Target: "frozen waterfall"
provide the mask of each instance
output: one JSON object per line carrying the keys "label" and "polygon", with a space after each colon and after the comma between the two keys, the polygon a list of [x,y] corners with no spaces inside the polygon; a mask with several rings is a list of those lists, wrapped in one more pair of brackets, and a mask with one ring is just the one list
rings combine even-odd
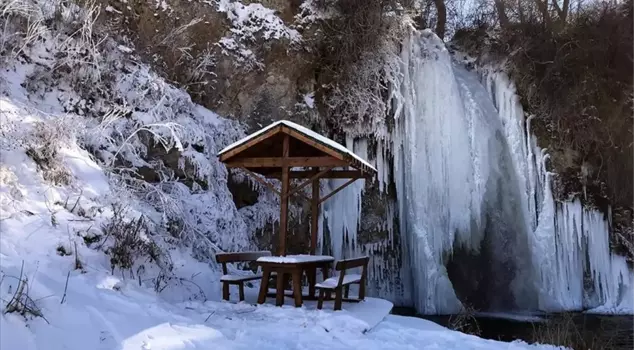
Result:
{"label": "frozen waterfall", "polygon": [[[378,188],[386,192],[391,183],[396,189],[395,203],[384,203],[387,208],[383,225],[389,234],[380,241],[360,242],[358,235],[364,198],[364,185],[361,181],[339,193],[322,208],[321,220],[326,226],[320,233],[320,240],[338,259],[371,251],[370,290],[401,305],[409,305],[426,314],[444,314],[458,312],[465,301],[490,310],[573,310],[602,306],[606,309],[631,308],[633,274],[622,257],[611,254],[608,242],[609,224],[601,213],[583,208],[580,202],[556,203],[550,189],[551,174],[547,172],[547,151],[538,148],[530,132],[530,119],[525,117],[513,85],[503,73],[490,68],[469,71],[459,62],[455,62],[443,43],[430,31],[415,31],[404,41],[401,56],[401,76],[393,92],[394,126],[380,133],[389,137],[372,141],[376,149],[369,153],[369,142],[362,138],[348,138],[346,146],[366,158],[369,154],[379,171]],[[390,251],[401,252],[397,262],[390,256]],[[336,187],[338,179],[326,187]],[[397,217],[398,228],[391,227]],[[324,229],[330,233],[326,242]]]}

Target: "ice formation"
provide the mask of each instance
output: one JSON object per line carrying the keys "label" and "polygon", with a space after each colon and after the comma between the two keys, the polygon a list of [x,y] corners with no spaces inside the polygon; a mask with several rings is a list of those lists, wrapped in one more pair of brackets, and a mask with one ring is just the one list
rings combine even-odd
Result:
{"label": "ice formation", "polygon": [[[469,71],[459,62],[455,62],[442,41],[429,31],[413,31],[403,44],[401,55],[401,77],[394,87],[393,100],[395,124],[384,139],[376,140],[376,152],[369,153],[366,139],[348,137],[346,146],[366,159],[372,153],[371,161],[378,170],[378,187],[385,192],[392,180],[396,189],[396,203],[384,203],[389,208],[385,220],[390,237],[380,242],[360,243],[358,237],[365,184],[360,180],[323,205],[320,221],[326,226],[320,233],[320,242],[325,243],[336,258],[351,257],[368,251],[380,253],[371,255],[370,291],[401,305],[414,306],[419,312],[429,314],[458,312],[462,306],[446,265],[458,249],[474,254],[487,254],[487,273],[493,276],[486,284],[486,293],[492,297],[488,307],[500,310],[511,309],[555,311],[587,309],[602,305],[605,310],[623,311],[629,303],[634,277],[624,258],[610,253],[608,241],[609,223],[600,212],[584,208],[579,201],[555,203],[550,186],[552,174],[547,171],[548,153],[538,147],[530,131],[530,118],[525,117],[513,84],[501,70],[485,67]],[[385,250],[401,248],[401,255],[398,264],[386,257]],[[400,247],[394,247],[394,229],[390,225],[395,217],[399,222]],[[341,180],[333,180],[323,191],[335,188]]]}

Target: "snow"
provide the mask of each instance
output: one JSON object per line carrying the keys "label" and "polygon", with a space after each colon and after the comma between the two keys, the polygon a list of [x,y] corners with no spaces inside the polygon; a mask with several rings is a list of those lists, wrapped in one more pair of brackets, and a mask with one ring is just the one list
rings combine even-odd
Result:
{"label": "snow", "polygon": [[279,263],[298,263],[321,262],[325,262],[334,261],[334,258],[332,256],[318,255],[306,255],[303,254],[299,255],[274,256],[261,257],[257,259],[258,262]]}
{"label": "snow", "polygon": [[[333,276],[321,282],[316,284],[316,287],[323,288],[327,288],[331,289],[337,287],[339,282],[340,276]],[[343,280],[342,285],[351,284],[349,283],[359,282],[361,279],[361,275],[357,274],[345,274]]]}
{"label": "snow", "polygon": [[133,49],[123,45],[119,45],[117,46],[118,50],[119,50],[124,53],[130,53],[134,51]]}
{"label": "snow", "polygon": [[295,30],[287,27],[281,19],[275,15],[275,11],[266,7],[259,3],[252,3],[245,5],[238,1],[228,0],[217,0],[217,11],[226,13],[228,18],[232,24],[231,32],[241,40],[256,40],[255,34],[261,35],[265,40],[286,38],[292,41],[296,41],[301,40],[301,35]]}
{"label": "snow", "polygon": [[334,141],[311,130],[293,122],[285,120],[281,120],[273,123],[268,126],[245,137],[227,146],[218,153],[218,156],[254,139],[272,129],[282,125],[286,126],[309,137],[334,150],[338,152],[346,154],[352,157],[370,169],[377,171],[371,164],[342,145]]}
{"label": "snow", "polygon": [[304,104],[309,108],[311,109],[315,108],[315,101],[314,92],[312,92],[305,94],[303,97]]}

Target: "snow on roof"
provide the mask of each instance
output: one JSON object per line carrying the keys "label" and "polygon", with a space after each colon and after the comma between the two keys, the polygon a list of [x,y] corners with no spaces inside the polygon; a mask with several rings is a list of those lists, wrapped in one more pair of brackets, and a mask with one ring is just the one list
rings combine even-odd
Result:
{"label": "snow on roof", "polygon": [[218,156],[257,137],[278,126],[283,125],[293,129],[315,140],[336,151],[349,155],[367,167],[375,171],[376,171],[376,168],[344,146],[332,140],[309,129],[293,122],[285,120],[280,120],[256,132],[249,135],[244,138],[233,143],[221,150],[218,154]]}

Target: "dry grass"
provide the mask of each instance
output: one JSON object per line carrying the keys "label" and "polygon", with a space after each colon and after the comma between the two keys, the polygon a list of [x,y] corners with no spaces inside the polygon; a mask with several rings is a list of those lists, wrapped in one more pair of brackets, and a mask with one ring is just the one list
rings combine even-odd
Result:
{"label": "dry grass", "polygon": [[463,305],[463,310],[459,314],[451,316],[448,321],[448,328],[464,333],[478,336],[481,335],[482,331],[478,323],[476,316],[477,310],[473,306],[469,305]]}
{"label": "dry grass", "polygon": [[69,128],[61,121],[46,122],[48,123],[40,122],[36,123],[32,136],[27,142],[26,154],[33,159],[45,180],[56,185],[66,185],[70,184],[72,177],[71,173],[63,163],[59,150],[63,142],[69,138]]}
{"label": "dry grass", "polygon": [[592,327],[588,325],[584,322],[580,324],[579,314],[576,321],[574,313],[564,313],[553,317],[546,322],[533,325],[532,340],[537,343],[558,345],[567,347],[576,350],[602,350],[631,349],[632,345],[631,340],[631,329],[625,329],[614,323],[619,321],[610,322],[607,317],[600,324],[598,328]]}

